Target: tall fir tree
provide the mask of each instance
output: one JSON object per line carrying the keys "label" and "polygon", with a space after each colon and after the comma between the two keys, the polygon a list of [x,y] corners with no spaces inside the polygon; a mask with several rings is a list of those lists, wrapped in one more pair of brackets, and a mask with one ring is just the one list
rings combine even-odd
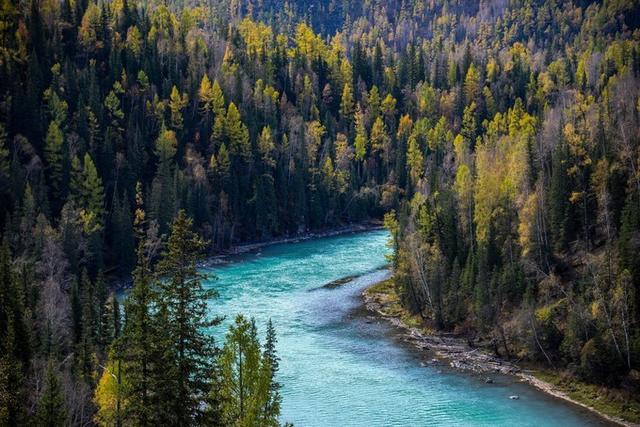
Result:
{"label": "tall fir tree", "polygon": [[215,289],[205,290],[202,285],[202,281],[207,278],[197,270],[197,262],[205,246],[205,242],[193,231],[193,222],[182,209],[171,225],[171,231],[166,248],[157,266],[156,274],[166,279],[160,281],[159,292],[160,305],[166,309],[165,323],[158,326],[169,332],[172,346],[175,350],[175,376],[166,379],[171,382],[177,398],[174,402],[165,402],[173,408],[178,425],[191,425],[201,419],[203,412],[200,402],[209,390],[209,362],[214,354],[213,340],[206,330],[220,323],[220,318],[209,318],[206,302],[216,295]]}
{"label": "tall fir tree", "polygon": [[43,393],[38,403],[35,415],[35,419],[38,426],[49,427],[62,427],[67,425],[67,410],[62,388],[58,372],[56,368],[56,361],[51,357],[48,362],[43,388]]}

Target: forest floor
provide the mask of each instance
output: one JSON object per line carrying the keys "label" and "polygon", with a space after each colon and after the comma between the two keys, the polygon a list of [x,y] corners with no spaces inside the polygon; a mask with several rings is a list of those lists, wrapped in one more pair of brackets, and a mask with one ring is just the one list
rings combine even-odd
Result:
{"label": "forest floor", "polygon": [[421,350],[430,352],[434,354],[433,362],[446,361],[452,368],[484,376],[487,383],[492,383],[491,374],[505,374],[515,376],[548,394],[595,412],[608,421],[624,426],[640,426],[640,400],[630,399],[618,390],[608,389],[578,381],[564,375],[560,372],[547,370],[523,370],[515,364],[493,355],[484,348],[472,347],[466,339],[450,334],[437,332],[427,326],[419,315],[410,313],[402,307],[391,278],[373,285],[363,292],[364,303],[366,308],[404,331],[402,338],[409,343]]}

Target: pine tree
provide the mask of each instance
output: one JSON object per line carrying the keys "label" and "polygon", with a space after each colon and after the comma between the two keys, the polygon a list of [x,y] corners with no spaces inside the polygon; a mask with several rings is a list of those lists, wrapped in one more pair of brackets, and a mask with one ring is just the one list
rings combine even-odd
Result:
{"label": "pine tree", "polygon": [[116,197],[112,209],[111,227],[112,233],[112,246],[114,250],[116,259],[116,264],[122,275],[130,272],[135,262],[135,249],[134,234],[132,226],[132,218],[128,200],[125,195],[121,201]]}
{"label": "pine tree", "polygon": [[389,137],[387,133],[386,127],[384,123],[380,117],[377,117],[372,127],[371,134],[371,147],[374,152],[380,152],[384,150],[389,142]]}
{"label": "pine tree", "polygon": [[21,425],[24,421],[25,412],[24,401],[23,377],[22,366],[30,361],[29,338],[24,319],[24,303],[15,276],[12,271],[11,258],[8,243],[5,239],[0,247],[0,425]]}
{"label": "pine tree", "polygon": [[155,152],[159,159],[158,169],[152,183],[152,190],[150,204],[150,214],[159,224],[161,233],[168,231],[168,226],[175,213],[176,207],[176,197],[174,183],[174,157],[177,151],[177,140],[175,131],[162,129],[155,143]]}
{"label": "pine tree", "polygon": [[67,425],[67,411],[61,386],[54,359],[49,359],[45,378],[43,394],[39,401],[35,416],[35,419],[38,426],[49,427],[62,427]]}
{"label": "pine tree", "polygon": [[224,95],[221,89],[217,79],[213,83],[211,89],[211,104],[212,110],[216,116],[224,115],[224,106],[225,102]]}
{"label": "pine tree", "polygon": [[198,95],[201,106],[201,112],[206,118],[212,110],[213,99],[213,95],[211,83],[209,77],[205,74],[202,78],[198,91]]}
{"label": "pine tree", "polygon": [[473,148],[476,141],[477,131],[476,108],[475,102],[473,102],[466,107],[465,106],[462,123],[462,127],[460,133],[469,147]]}
{"label": "pine tree", "polygon": [[25,424],[26,414],[24,404],[23,373],[21,368],[21,364],[15,354],[16,340],[14,331],[13,320],[11,319],[5,324],[6,330],[2,335],[2,344],[0,347],[0,425],[7,426],[17,426]]}
{"label": "pine tree", "polygon": [[276,377],[279,370],[279,358],[276,350],[277,340],[275,328],[270,318],[267,324],[266,336],[263,353],[263,364],[268,368],[269,384],[269,394],[263,412],[262,419],[263,425],[278,425],[278,417],[280,413],[281,397],[280,392],[281,386]]}
{"label": "pine tree", "polygon": [[355,151],[355,159],[361,161],[365,159],[367,152],[368,146],[368,142],[367,131],[364,125],[364,121],[363,114],[359,106],[355,116],[356,135],[354,143]]}
{"label": "pine tree", "polygon": [[169,107],[171,114],[171,127],[176,130],[182,130],[184,124],[184,120],[182,115],[182,111],[188,103],[189,99],[188,95],[185,93],[181,95],[176,86],[173,86],[171,91],[169,103]]}
{"label": "pine tree", "polygon": [[153,368],[154,364],[163,358],[156,358],[158,351],[156,339],[157,333],[153,308],[157,297],[153,284],[153,278],[151,268],[151,261],[148,251],[148,241],[145,236],[145,230],[146,216],[143,204],[143,198],[140,182],[136,188],[135,234],[138,240],[137,253],[137,263],[133,273],[133,286],[125,302],[126,322],[121,336],[117,342],[117,346],[122,349],[119,354],[124,362],[123,375],[126,379],[127,385],[124,391],[124,398],[127,402],[126,417],[136,425],[142,426],[153,425],[156,412],[152,404],[155,381],[161,382],[163,378],[157,378],[152,375],[157,372]]}
{"label": "pine tree", "polygon": [[226,425],[271,425],[265,416],[264,411],[269,400],[269,381],[271,374],[269,365],[263,366],[259,343],[254,322],[247,320],[243,315],[238,315],[228,331],[220,359],[222,382],[221,388],[223,420]]}
{"label": "pine tree", "polygon": [[96,349],[96,339],[98,327],[98,319],[95,287],[89,278],[86,270],[83,270],[81,277],[80,283],[81,325],[80,341],[77,346],[76,356],[77,364],[77,368],[80,376],[88,382],[92,381],[97,362]]}
{"label": "pine tree", "polygon": [[412,134],[409,138],[409,145],[407,151],[407,169],[409,170],[411,178],[411,182],[415,185],[419,180],[422,176],[424,172],[424,156],[419,142],[417,138]]}
{"label": "pine tree", "polygon": [[277,204],[273,174],[273,169],[276,163],[272,153],[275,151],[275,146],[270,128],[266,125],[263,129],[258,140],[258,147],[262,161],[262,172],[256,180],[255,189],[255,195],[256,229],[265,237],[270,237],[276,229],[278,221],[277,214]]}
{"label": "pine tree", "polygon": [[104,190],[102,180],[98,174],[96,167],[90,155],[87,152],[84,157],[82,172],[79,176],[78,163],[74,157],[72,163],[71,196],[81,210],[81,216],[83,220],[85,231],[89,234],[101,229],[103,225],[104,209]]}
{"label": "pine tree", "polygon": [[64,137],[59,125],[56,121],[52,121],[49,126],[46,137],[44,151],[50,183],[54,200],[60,200],[63,194],[63,182],[64,178],[63,169],[63,142]]}
{"label": "pine tree", "polygon": [[157,275],[168,278],[160,283],[160,304],[166,307],[166,323],[162,325],[168,331],[175,350],[175,376],[169,379],[177,395],[176,401],[164,403],[173,407],[178,425],[189,425],[197,421],[202,415],[200,401],[208,390],[208,377],[210,360],[213,355],[213,342],[205,329],[220,323],[220,318],[208,319],[207,301],[216,295],[215,291],[202,289],[202,280],[207,277],[198,272],[196,264],[206,243],[192,230],[193,222],[182,209],[172,224],[167,246],[157,266]]}
{"label": "pine tree", "polygon": [[249,134],[246,125],[241,121],[239,112],[235,104],[233,102],[229,104],[225,121],[225,133],[229,146],[228,145],[231,155],[240,156],[246,159],[251,155],[251,148],[249,140]]}
{"label": "pine tree", "polygon": [[570,220],[568,217],[569,209],[569,195],[568,178],[566,174],[566,148],[561,141],[553,154],[552,169],[550,191],[550,203],[551,233],[555,250],[562,251],[567,248],[569,233],[568,229]]}
{"label": "pine tree", "polygon": [[353,90],[350,84],[345,84],[342,93],[339,114],[340,112],[340,120],[343,125],[343,130],[350,131],[354,118],[354,105]]}
{"label": "pine tree", "polygon": [[464,86],[465,105],[469,105],[473,102],[478,103],[479,98],[481,94],[480,76],[473,62],[468,69],[465,79]]}

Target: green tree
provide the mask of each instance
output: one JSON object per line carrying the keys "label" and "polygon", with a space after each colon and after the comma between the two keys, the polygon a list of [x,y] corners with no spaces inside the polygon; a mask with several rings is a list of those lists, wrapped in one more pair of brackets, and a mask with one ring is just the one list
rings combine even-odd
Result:
{"label": "green tree", "polygon": [[153,309],[156,296],[153,286],[153,280],[148,249],[148,241],[145,237],[143,228],[144,212],[139,204],[136,214],[137,225],[136,232],[139,240],[137,250],[137,263],[133,273],[133,286],[125,302],[126,321],[122,335],[117,345],[122,349],[121,356],[124,362],[123,374],[127,381],[127,386],[124,392],[124,397],[127,402],[127,418],[136,425],[143,426],[152,425],[154,421],[154,409],[152,397],[154,390],[154,381],[152,367],[156,360],[156,346],[155,339],[156,327]]}
{"label": "green tree", "polygon": [[152,218],[156,220],[160,227],[160,232],[164,233],[168,230],[168,226],[176,211],[177,207],[177,197],[174,179],[174,157],[177,151],[177,140],[175,132],[171,130],[162,129],[155,143],[155,152],[159,160],[158,166],[152,185],[149,210]]}
{"label": "green tree", "polygon": [[340,119],[343,124],[343,129],[350,130],[354,119],[354,115],[355,111],[354,106],[354,101],[353,90],[350,84],[345,84],[343,90],[341,98],[339,114],[340,114]]}
{"label": "green tree", "polygon": [[266,362],[261,355],[255,322],[247,320],[243,315],[237,315],[234,324],[230,325],[220,359],[222,382],[221,388],[223,420],[226,425],[233,426],[273,425],[274,415],[267,416],[265,411],[269,406],[270,385],[271,371],[270,362]]}
{"label": "green tree", "polygon": [[60,382],[59,375],[56,368],[54,359],[49,359],[44,384],[42,396],[39,401],[35,415],[35,421],[38,426],[49,427],[62,427],[67,425],[67,410],[64,399],[63,392]]}
{"label": "green tree", "polygon": [[56,121],[52,121],[49,125],[46,137],[44,151],[45,157],[47,164],[48,175],[54,200],[60,200],[63,194],[64,173],[63,170],[63,147],[64,137],[61,129]]}
{"label": "green tree", "polygon": [[569,184],[566,172],[567,151],[564,143],[560,141],[553,155],[551,182],[550,189],[550,217],[551,221],[550,226],[554,249],[558,251],[563,251],[567,246],[570,236],[570,220],[569,215],[570,211],[569,198]]}
{"label": "green tree", "polygon": [[409,139],[409,145],[407,151],[407,167],[410,173],[411,181],[415,186],[424,173],[424,156],[417,137],[412,133]]}
{"label": "green tree", "polygon": [[102,180],[98,174],[96,167],[90,155],[87,152],[84,157],[82,180],[80,190],[80,206],[85,212],[85,217],[87,221],[91,221],[88,226],[92,229],[99,229],[103,227],[104,205],[104,192]]}
{"label": "green tree", "polygon": [[245,124],[241,121],[240,114],[235,104],[233,102],[229,104],[225,121],[225,133],[228,143],[228,147],[232,155],[248,158],[251,154],[251,148],[249,140],[249,133]]}
{"label": "green tree", "polygon": [[216,325],[220,322],[219,318],[208,319],[207,301],[216,295],[215,290],[205,290],[202,286],[202,281],[206,276],[198,272],[196,264],[205,246],[205,242],[193,231],[193,222],[182,209],[171,225],[171,233],[156,270],[158,276],[167,278],[159,283],[159,304],[166,308],[166,323],[159,325],[168,331],[175,351],[175,375],[166,379],[171,382],[177,397],[176,401],[163,403],[173,408],[177,425],[192,425],[203,415],[200,402],[209,389],[208,377],[213,350],[213,342],[206,329]]}
{"label": "green tree", "polygon": [[479,73],[474,64],[471,64],[468,70],[465,78],[464,87],[465,104],[469,105],[474,101],[477,105],[482,90]]}
{"label": "green tree", "polygon": [[182,130],[184,125],[184,121],[182,111],[188,103],[189,99],[188,95],[183,93],[182,96],[175,85],[174,85],[171,92],[169,102],[169,107],[171,114],[171,127],[176,130]]}
{"label": "green tree", "polygon": [[277,340],[276,331],[271,319],[268,320],[265,341],[263,352],[263,363],[268,370],[269,374],[269,391],[267,400],[263,411],[262,420],[263,425],[278,425],[277,419],[280,413],[280,408],[282,399],[280,394],[281,384],[277,381],[276,376],[279,370],[279,357],[276,350]]}
{"label": "green tree", "polygon": [[23,371],[22,367],[24,363],[28,363],[30,354],[28,333],[24,320],[24,302],[15,276],[12,270],[11,257],[7,240],[5,239],[0,247],[0,425],[20,425],[24,423],[25,419]]}
{"label": "green tree", "polygon": [[363,114],[360,107],[355,116],[356,135],[354,143],[355,151],[355,159],[361,161],[365,159],[367,153],[368,143],[367,131],[364,124],[364,119]]}

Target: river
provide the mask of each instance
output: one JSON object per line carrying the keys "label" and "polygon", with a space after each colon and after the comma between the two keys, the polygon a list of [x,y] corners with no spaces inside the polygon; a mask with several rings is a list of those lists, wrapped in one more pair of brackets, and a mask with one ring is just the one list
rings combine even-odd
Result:
{"label": "river", "polygon": [[[362,313],[361,291],[367,286],[388,276],[385,266],[387,233],[381,230],[266,246],[253,253],[230,257],[228,263],[203,270],[218,277],[205,283],[206,287],[218,289],[219,297],[209,303],[211,314],[227,316],[225,322],[213,332],[220,346],[228,325],[237,313],[255,317],[262,339],[266,320],[272,318],[278,333],[278,351],[281,358],[279,381],[283,386],[281,420],[293,422],[297,426],[415,426],[438,425],[572,426],[599,425],[602,421],[586,411],[552,398],[510,377],[496,376],[494,384],[486,384],[481,379],[443,367],[423,363],[427,356],[402,343],[392,325]],[[321,287],[334,280],[355,275],[360,276],[345,285],[330,289]],[[509,395],[520,395],[520,400],[510,400]]]}

